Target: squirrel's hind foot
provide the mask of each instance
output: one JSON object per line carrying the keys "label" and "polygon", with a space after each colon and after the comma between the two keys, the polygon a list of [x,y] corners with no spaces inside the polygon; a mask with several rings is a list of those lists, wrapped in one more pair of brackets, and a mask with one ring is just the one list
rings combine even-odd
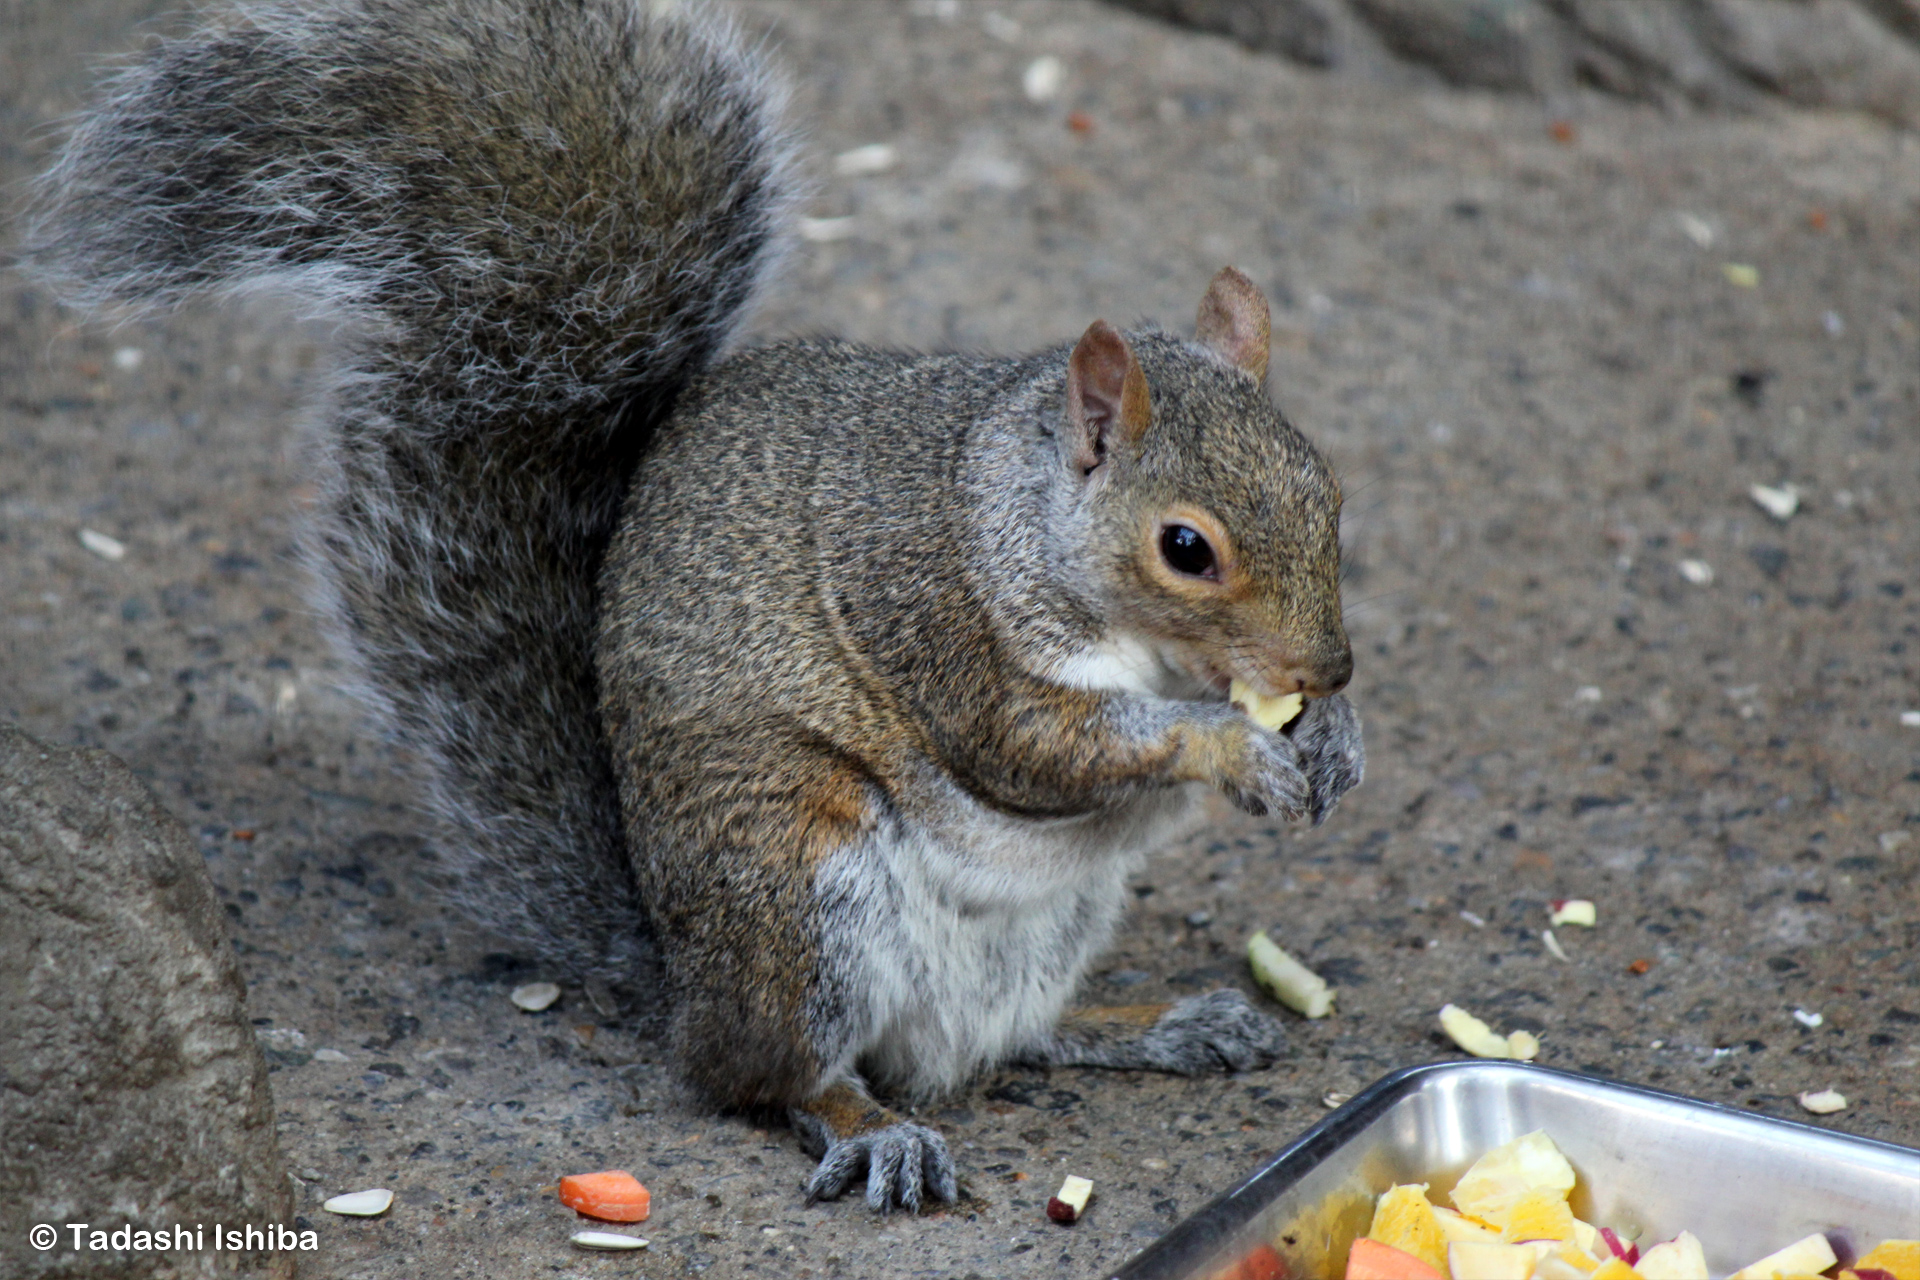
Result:
{"label": "squirrel's hind foot", "polygon": [[791,1120],[809,1154],[817,1155],[820,1163],[806,1184],[807,1203],[838,1198],[864,1172],[866,1176],[866,1201],[876,1212],[889,1213],[896,1205],[917,1214],[925,1197],[951,1203],[958,1199],[957,1169],[942,1135],[925,1126],[906,1122],[848,1084],[830,1087],[820,1098],[791,1110]]}

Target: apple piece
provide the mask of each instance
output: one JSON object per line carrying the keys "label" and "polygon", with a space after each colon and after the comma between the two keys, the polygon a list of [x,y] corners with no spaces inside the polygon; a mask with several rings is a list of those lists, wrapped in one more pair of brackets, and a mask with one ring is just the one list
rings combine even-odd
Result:
{"label": "apple piece", "polygon": [[1589,1280],[1591,1267],[1583,1268],[1574,1260],[1561,1254],[1556,1253],[1543,1256],[1536,1265],[1530,1280]]}
{"label": "apple piece", "polygon": [[1248,939],[1247,954],[1255,979],[1281,1003],[1310,1019],[1325,1017],[1333,1011],[1334,993],[1327,983],[1283,950],[1263,931],[1257,931]]}
{"label": "apple piece", "polygon": [[1597,924],[1597,909],[1592,901],[1584,899],[1556,899],[1549,902],[1550,925],[1556,927],[1567,924],[1591,928]]}
{"label": "apple piece", "polygon": [[1256,692],[1246,682],[1236,679],[1230,682],[1229,701],[1241,709],[1260,726],[1271,731],[1278,731],[1299,715],[1304,705],[1303,695],[1296,692],[1269,698]]}
{"label": "apple piece", "polygon": [[1471,1241],[1458,1241],[1448,1245],[1448,1272],[1453,1280],[1530,1280],[1541,1258],[1552,1251],[1552,1245],[1539,1243],[1502,1243]]}
{"label": "apple piece", "polygon": [[1683,1230],[1673,1239],[1653,1246],[1640,1256],[1635,1267],[1646,1280],[1697,1280],[1708,1273],[1703,1247],[1697,1237]]}
{"label": "apple piece", "polygon": [[1452,1209],[1442,1206],[1432,1206],[1436,1221],[1447,1242],[1464,1241],[1501,1242],[1500,1230]]}
{"label": "apple piece", "polygon": [[1456,1208],[1469,1215],[1504,1229],[1512,1208],[1531,1192],[1545,1190],[1556,1192],[1563,1198],[1574,1188],[1575,1176],[1571,1165],[1544,1131],[1537,1130],[1484,1153],[1462,1176],[1450,1196]]}
{"label": "apple piece", "polygon": [[1419,1259],[1439,1272],[1444,1272],[1447,1265],[1445,1236],[1426,1196],[1427,1183],[1396,1185],[1380,1196],[1366,1236]]}
{"label": "apple piece", "polygon": [[1076,1222],[1084,1213],[1092,1192],[1093,1184],[1091,1180],[1077,1175],[1066,1175],[1060,1189],[1046,1204],[1046,1215],[1053,1221],[1069,1224]]}
{"label": "apple piece", "polygon": [[1734,1273],[1728,1280],[1770,1280],[1790,1274],[1817,1274],[1834,1265],[1837,1259],[1827,1238],[1821,1233],[1814,1233],[1756,1261]]}
{"label": "apple piece", "polygon": [[1889,1273],[1897,1280],[1920,1280],[1920,1240],[1890,1239],[1881,1242],[1853,1265],[1856,1271],[1876,1269]]}
{"label": "apple piece", "polygon": [[1512,1058],[1512,1047],[1508,1038],[1497,1034],[1485,1022],[1450,1002],[1439,1013],[1439,1020],[1443,1030],[1461,1049],[1476,1057],[1502,1059]]}

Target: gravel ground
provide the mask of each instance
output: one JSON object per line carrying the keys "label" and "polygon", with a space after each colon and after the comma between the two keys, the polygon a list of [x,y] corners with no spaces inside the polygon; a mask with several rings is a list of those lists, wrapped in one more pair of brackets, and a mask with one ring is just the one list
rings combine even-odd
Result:
{"label": "gravel ground", "polygon": [[[1186,324],[1212,270],[1233,261],[1275,301],[1274,394],[1346,476],[1355,698],[1368,723],[1371,776],[1323,829],[1285,831],[1231,813],[1146,867],[1129,926],[1090,983],[1093,998],[1162,999],[1248,979],[1239,956],[1248,930],[1263,926],[1340,988],[1338,1016],[1292,1027],[1292,1056],[1273,1070],[1203,1080],[1077,1070],[999,1074],[924,1115],[954,1144],[971,1198],[949,1212],[878,1220],[857,1202],[805,1207],[806,1161],[783,1126],[706,1113],[675,1083],[649,1019],[610,1017],[575,989],[545,1014],[516,1012],[506,992],[542,976],[448,914],[397,762],[329,686],[337,671],[304,610],[288,547],[303,502],[298,408],[325,336],[226,305],[115,326],[84,324],[11,275],[0,285],[0,715],[49,740],[106,746],[127,760],[196,832],[232,919],[302,1204],[324,1239],[309,1276],[1098,1276],[1321,1117],[1322,1096],[1452,1052],[1433,1017],[1447,1000],[1541,1037],[1543,1062],[1792,1117],[1800,1090],[1839,1088],[1852,1105],[1816,1124],[1920,1145],[1920,724],[1920,485],[1920,139],[1861,117],[1788,113],[1678,119],[1599,97],[1528,101],[1329,77],[1091,3],[890,6],[843,1],[747,9],[793,71],[817,180],[813,227],[760,329],[1010,351],[1076,334],[1095,316]],[[151,0],[21,0],[0,16],[0,182],[32,173],[103,51],[131,49],[162,8]],[[563,1172],[631,1167],[656,1195],[643,1258],[574,1255],[551,1186]],[[1096,1206],[1070,1231],[1046,1223],[1041,1206],[1066,1170],[1094,1178]],[[385,1219],[346,1222],[316,1212],[325,1195],[376,1184],[398,1194]],[[1543,949],[1546,901],[1593,897],[1600,926],[1559,931],[1566,962]],[[889,172],[844,176],[831,157],[872,142],[898,149]],[[1748,487],[1792,483],[1802,496],[1789,521],[1763,512]],[[1030,66],[1059,58],[1058,96],[1032,101]],[[82,529],[119,540],[123,559],[89,551]]]}

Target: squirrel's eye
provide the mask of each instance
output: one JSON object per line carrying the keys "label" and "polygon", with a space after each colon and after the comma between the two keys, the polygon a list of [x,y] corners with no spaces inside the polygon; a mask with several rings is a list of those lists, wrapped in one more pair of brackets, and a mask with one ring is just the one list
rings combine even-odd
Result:
{"label": "squirrel's eye", "polygon": [[1190,526],[1176,524],[1165,527],[1161,532],[1160,549],[1165,562],[1177,572],[1185,575],[1210,579],[1218,579],[1217,563],[1213,549],[1201,534]]}

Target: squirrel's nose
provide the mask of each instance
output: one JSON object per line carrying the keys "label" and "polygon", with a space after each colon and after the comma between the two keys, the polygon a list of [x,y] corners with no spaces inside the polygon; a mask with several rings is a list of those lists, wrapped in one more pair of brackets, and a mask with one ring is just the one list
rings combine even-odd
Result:
{"label": "squirrel's nose", "polygon": [[1352,651],[1346,636],[1342,631],[1309,650],[1289,649],[1275,656],[1275,660],[1267,669],[1265,682],[1272,687],[1271,697],[1297,692],[1309,699],[1326,697],[1339,692],[1349,683],[1353,670]]}

